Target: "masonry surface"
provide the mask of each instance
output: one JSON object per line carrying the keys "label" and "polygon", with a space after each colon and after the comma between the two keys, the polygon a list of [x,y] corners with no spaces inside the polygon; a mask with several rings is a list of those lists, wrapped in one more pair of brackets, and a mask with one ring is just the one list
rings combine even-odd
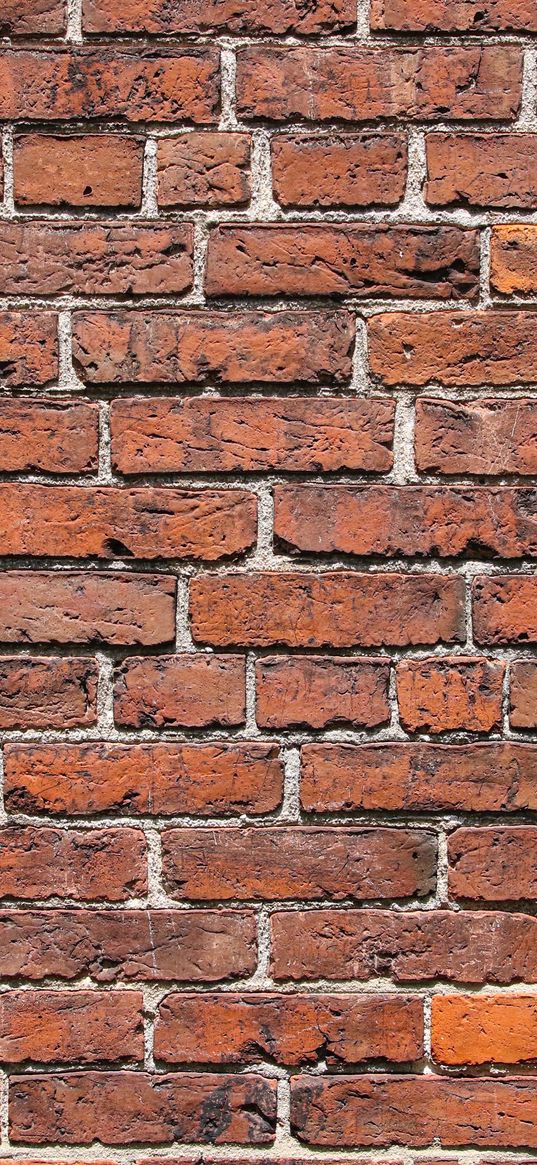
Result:
{"label": "masonry surface", "polygon": [[0,558],[0,1165],[139,1165],[249,1162],[253,1165],[536,1165],[537,1153],[537,5],[532,0],[123,0],[0,0]]}

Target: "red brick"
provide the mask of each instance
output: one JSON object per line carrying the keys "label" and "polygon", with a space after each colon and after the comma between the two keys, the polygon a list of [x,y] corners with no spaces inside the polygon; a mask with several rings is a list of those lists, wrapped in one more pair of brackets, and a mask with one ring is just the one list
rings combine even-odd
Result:
{"label": "red brick", "polygon": [[88,975],[98,982],[138,980],[211,983],[250,976],[254,972],[257,960],[256,921],[252,912],[193,910],[187,911],[159,909],[144,910],[54,909],[49,907],[45,910],[4,910],[0,912],[0,972],[7,978],[22,976],[35,982],[50,976],[68,980]]}
{"label": "red brick", "polygon": [[282,793],[282,768],[276,744],[255,743],[184,744],[180,743],[120,744],[87,742],[80,744],[5,744],[5,786],[6,802],[11,812],[74,814],[102,813],[203,815],[271,812],[279,806]]}
{"label": "red brick", "polygon": [[534,996],[494,994],[482,996],[440,995],[432,998],[432,1052],[437,1061],[448,1065],[485,1064],[491,1062],[515,1064],[535,1059],[535,1049],[537,1037],[537,1000]]}
{"label": "red brick", "polygon": [[256,720],[260,727],[276,728],[306,725],[313,728],[325,728],[340,722],[349,723],[356,727],[375,727],[390,721],[390,708],[388,700],[389,663],[381,659],[342,657],[277,656],[261,658],[256,664]]}
{"label": "red brick", "polygon": [[450,892],[456,898],[490,902],[517,901],[537,898],[537,828],[519,826],[491,828],[460,828],[449,836],[448,846]]}
{"label": "red brick", "polygon": [[3,898],[44,899],[60,896],[81,901],[120,901],[145,894],[147,882],[146,840],[142,830],[124,827],[120,829],[66,830],[41,826],[5,826],[0,829],[0,894]]}
{"label": "red brick", "polygon": [[357,745],[329,743],[305,744],[302,749],[301,803],[306,812],[326,812],[359,810],[507,812],[537,808],[537,749],[534,745],[495,741],[488,743],[449,745],[423,743],[387,742]]}
{"label": "red brick", "polygon": [[479,281],[479,252],[477,232],[450,226],[431,227],[427,226],[404,227],[380,225],[277,224],[262,226],[219,225],[211,232],[208,251],[206,281],[207,294],[214,296],[272,296],[359,295],[363,297],[418,298],[448,300],[477,297]]}
{"label": "red brick", "polygon": [[398,1062],[420,1058],[423,1050],[423,1005],[420,999],[401,996],[363,995],[302,995],[228,994],[199,995],[170,994],[160,1003],[155,1030],[155,1057],[163,1062],[182,1064],[246,1064],[264,1059],[288,1066],[315,1065],[323,1060],[330,1066],[357,1064],[374,1058]]}
{"label": "red brick", "polygon": [[142,138],[107,134],[99,135],[55,136],[35,133],[14,138],[14,201],[21,206],[125,207],[141,207],[144,142]]}
{"label": "red brick", "polygon": [[287,550],[309,553],[339,553],[398,557],[402,555],[476,556],[484,554],[507,558],[537,555],[537,491],[529,488],[491,487],[486,488],[435,486],[328,486],[324,485],[280,485],[275,487],[275,536]]}
{"label": "red brick", "polygon": [[237,899],[267,901],[290,899],[318,900],[327,897],[337,901],[344,899],[403,898],[427,894],[432,890],[436,872],[436,842],[433,834],[424,831],[352,828],[346,830],[314,828],[213,829],[209,831],[190,828],[165,830],[162,839],[164,885],[172,896],[196,901]]}
{"label": "red brick", "polygon": [[131,488],[21,484],[0,484],[0,535],[5,553],[35,557],[156,558],[188,558],[214,560],[243,553],[255,543],[257,532],[257,503],[254,494],[239,490],[181,490],[151,487]]}
{"label": "red brick", "polygon": [[534,661],[517,660],[510,666],[510,722],[512,727],[529,729],[537,727],[537,665]]}
{"label": "red brick", "polygon": [[237,100],[239,116],[246,119],[263,118],[275,122],[292,120],[357,122],[399,118],[424,121],[465,120],[475,118],[498,120],[512,119],[519,109],[522,72],[522,52],[516,45],[443,48],[415,46],[403,49],[383,47],[248,47],[238,49]]}
{"label": "red brick", "polygon": [[514,134],[493,132],[486,134],[430,134],[426,140],[427,168],[426,201],[433,206],[467,206],[516,209],[532,209],[537,207],[537,180],[531,160],[536,148],[537,136],[532,134]]}
{"label": "red brick", "polygon": [[408,32],[470,33],[520,31],[537,31],[537,18],[532,0],[480,0],[479,5],[471,0],[396,0],[371,0],[371,27],[375,29]]}
{"label": "red brick", "polygon": [[202,34],[222,32],[251,35],[267,33],[281,34],[294,33],[304,35],[350,29],[356,24],[355,0],[315,0],[314,4],[305,5],[298,0],[264,0],[253,7],[245,0],[176,0],[171,11],[165,0],[150,0],[149,4],[140,0],[129,0],[112,8],[107,0],[83,0],[83,30],[92,33],[123,32],[145,32],[164,35],[177,34]]}
{"label": "red brick", "polygon": [[0,576],[0,643],[81,643],[100,642],[118,645],[155,645],[169,643],[175,636],[175,580],[164,576],[109,573],[10,571]]}
{"label": "red brick", "polygon": [[194,1143],[271,1144],[275,1135],[277,1082],[252,1074],[239,1075],[187,1074],[158,1075],[142,1072],[90,1072],[83,1073],[12,1076],[10,1081],[9,1112],[11,1140],[15,1143],[36,1144],[91,1144],[96,1140],[108,1145]]}
{"label": "red brick", "polygon": [[388,976],[399,982],[417,982],[439,978],[458,983],[484,983],[537,982],[537,918],[527,915],[485,911],[422,910],[417,912],[401,911],[324,909],[320,910],[278,912],[271,915],[272,947],[272,973],[277,980],[361,980]]}
{"label": "red brick", "polygon": [[193,636],[197,641],[218,646],[270,646],[280,644],[293,647],[348,647],[356,645],[377,647],[383,644],[396,646],[455,641],[463,638],[463,580],[452,576],[436,575],[367,574],[334,572],[317,575],[309,573],[266,573],[250,574],[231,574],[193,577],[190,586],[190,605]]}
{"label": "red brick", "polygon": [[528,397],[514,399],[479,399],[471,401],[453,401],[422,398],[416,402],[416,425],[415,446],[416,464],[419,471],[442,474],[492,476],[506,474],[537,475],[537,402]]}
{"label": "red brick", "polygon": [[512,643],[520,643],[524,645],[537,642],[537,576],[528,575],[496,576],[478,576],[473,583],[473,623],[476,642],[486,645]]}
{"label": "red brick", "polygon": [[535,295],[537,288],[537,231],[530,226],[508,226],[494,228],[491,237],[491,288],[502,294]]}
{"label": "red brick", "polygon": [[77,223],[53,222],[21,222],[0,224],[0,293],[6,295],[27,294],[46,295],[50,294],[131,295],[179,293],[188,289],[192,282],[192,228],[185,224],[171,225],[112,223],[95,223],[87,221]]}
{"label": "red brick", "polygon": [[91,726],[97,723],[97,692],[98,670],[95,661],[81,658],[28,658],[19,656],[11,657],[1,656],[0,661],[0,729],[59,729]]}
{"label": "red brick", "polygon": [[494,385],[503,386],[537,382],[537,363],[535,357],[537,338],[537,315],[528,311],[516,312],[491,310],[478,313],[445,311],[419,314],[387,313],[373,316],[369,322],[369,348],[371,368],[375,377],[387,385],[404,384],[422,386],[432,381],[446,387]]}
{"label": "red brick", "polygon": [[125,660],[116,676],[114,691],[114,718],[118,725],[134,728],[205,727],[217,724],[224,726],[238,726],[245,720],[245,661],[243,657],[197,653],[189,655],[176,655],[151,659],[144,657]]}
{"label": "red brick", "polygon": [[3,0],[0,16],[0,35],[5,36],[50,35],[61,35],[65,31],[67,14],[65,0],[17,0]]}
{"label": "red brick", "polygon": [[401,724],[409,732],[440,732],[458,730],[474,732],[488,732],[501,727],[503,686],[505,667],[502,661],[474,658],[452,657],[423,660],[404,660],[397,664],[397,692]]}
{"label": "red brick", "polygon": [[113,401],[111,414],[113,466],[121,473],[196,472],[255,472],[272,469],[294,472],[349,470],[383,472],[391,469],[394,420],[393,401],[372,397],[366,399],[289,397],[277,399],[242,398],[216,398],[212,396],[186,399],[170,398],[127,398]]}
{"label": "red brick", "polygon": [[250,135],[238,133],[206,133],[185,134],[175,137],[161,138],[158,143],[158,202],[161,207],[212,207],[239,206],[247,204],[250,198]]}
{"label": "red brick", "polygon": [[46,386],[58,376],[58,366],[57,316],[51,312],[45,311],[38,314],[34,311],[0,311],[0,387],[37,386]]}
{"label": "red brick", "polygon": [[308,135],[280,136],[272,140],[271,147],[274,196],[283,207],[325,208],[347,208],[378,205],[394,206],[403,198],[406,186],[407,166],[407,139],[401,134],[380,133],[375,131],[358,134],[340,134],[327,137]]}
{"label": "red brick", "polygon": [[77,1062],[88,1064],[100,1061],[131,1060],[144,1060],[143,997],[141,992],[125,991],[104,992],[98,991],[11,990],[0,995],[0,1061],[9,1064],[29,1062],[48,1063],[64,1063]]}
{"label": "red brick", "polygon": [[294,1077],[291,1082],[291,1128],[300,1141],[317,1146],[384,1146],[402,1144],[419,1147],[438,1142],[445,1147],[457,1146],[525,1148],[537,1146],[537,1128],[534,1122],[537,1110],[534,1084],[530,1078],[513,1078],[509,1080],[467,1079],[452,1080],[431,1076],[378,1076],[324,1078],[303,1076]]}
{"label": "red brick", "polygon": [[5,48],[0,54],[0,119],[12,120],[70,121],[74,119],[118,118],[133,122],[158,121],[169,124],[184,120],[208,125],[217,121],[219,106],[219,54],[216,48],[151,49],[138,46],[130,49],[123,47],[91,49],[85,48],[45,50],[31,49],[10,50]]}
{"label": "red brick", "polygon": [[75,362],[82,379],[92,383],[220,383],[243,384],[250,382],[271,383],[304,383],[345,382],[350,378],[354,327],[351,316],[345,312],[192,312],[142,313],[117,311],[110,314],[99,312],[75,313],[73,346]]}
{"label": "red brick", "polygon": [[0,471],[5,472],[22,472],[43,471],[49,473],[64,474],[96,471],[98,462],[98,428],[99,422],[98,407],[96,403],[61,400],[42,401],[4,398],[0,418]]}

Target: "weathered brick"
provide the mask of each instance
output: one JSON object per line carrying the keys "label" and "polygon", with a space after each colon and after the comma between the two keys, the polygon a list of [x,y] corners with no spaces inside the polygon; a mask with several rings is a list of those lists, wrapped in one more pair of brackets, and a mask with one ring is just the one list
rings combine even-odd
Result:
{"label": "weathered brick", "polygon": [[537,1000],[534,996],[495,994],[486,996],[438,995],[432,999],[432,1052],[438,1062],[449,1065],[483,1064],[494,1062],[514,1064],[535,1059],[535,1049],[537,1037]]}
{"label": "weathered brick", "polygon": [[164,576],[125,574],[102,574],[75,572],[51,572],[9,571],[0,576],[0,643],[79,643],[100,642],[119,645],[153,645],[169,643],[175,636],[175,580]]}
{"label": "weathered brick", "polygon": [[128,295],[179,293],[188,289],[192,282],[192,228],[185,224],[170,225],[111,223],[96,223],[87,221],[77,223],[53,222],[21,222],[0,224],[0,294],[73,294]]}
{"label": "weathered brick", "polygon": [[423,1048],[423,1005],[421,999],[401,996],[363,995],[304,995],[228,994],[199,995],[170,994],[160,1004],[155,1029],[155,1056],[166,1063],[191,1064],[246,1064],[267,1058],[285,1066],[317,1065],[321,1060],[332,1066],[356,1064],[372,1059],[400,1062],[420,1058]]}
{"label": "weathered brick", "polygon": [[518,660],[510,666],[510,722],[512,727],[524,729],[537,727],[537,664],[533,661]]}
{"label": "weathered brick", "polygon": [[0,994],[0,1063],[17,1064],[27,1061],[42,1063],[66,1063],[77,1062],[88,1064],[100,1061],[143,1060],[144,1050],[143,1017],[143,997],[141,992],[117,990],[113,992],[93,991],[11,990]]}
{"label": "weathered brick", "polygon": [[475,0],[371,0],[371,25],[373,29],[406,32],[474,33],[491,32],[528,32],[537,31],[537,16],[532,0],[480,0],[476,5]]}
{"label": "weathered brick", "polygon": [[266,33],[283,34],[297,33],[303,35],[351,29],[356,24],[356,12],[353,0],[315,0],[314,4],[305,5],[299,0],[263,0],[253,9],[246,0],[176,0],[171,10],[165,0],[150,0],[149,4],[139,0],[128,0],[120,6],[111,6],[107,0],[83,0],[83,27],[85,32],[96,33],[123,32],[145,32],[164,35],[177,34],[202,34],[224,32],[253,35]]}
{"label": "weathered brick", "polygon": [[252,1074],[238,1075],[188,1074],[156,1075],[144,1072],[90,1072],[83,1073],[11,1076],[9,1106],[10,1133],[13,1143],[38,1144],[91,1144],[95,1139],[106,1145],[193,1143],[271,1144],[275,1135],[277,1082]]}
{"label": "weathered brick", "polygon": [[46,386],[56,378],[58,373],[58,357],[57,316],[51,312],[45,311],[38,314],[34,311],[0,311],[0,387],[37,386]]}
{"label": "weathered brick", "polygon": [[272,949],[272,973],[277,980],[360,980],[388,976],[399,982],[443,979],[458,983],[486,983],[537,982],[537,918],[528,915],[486,911],[421,910],[416,912],[402,911],[324,909],[320,910],[278,912],[271,915]]}
{"label": "weathered brick", "polygon": [[430,134],[426,140],[427,168],[426,201],[433,206],[467,206],[531,210],[537,206],[537,177],[531,162],[537,141],[537,136],[530,134],[514,134],[493,132],[488,134]]}
{"label": "weathered brick", "polygon": [[271,383],[302,383],[346,382],[350,376],[354,329],[352,318],[345,312],[179,312],[143,313],[117,311],[109,314],[98,312],[75,313],[73,345],[75,363],[82,378],[90,383],[221,383],[242,384],[250,382]]}
{"label": "weathered brick", "polygon": [[150,121],[173,123],[180,121],[209,124],[217,121],[219,106],[219,55],[216,47],[172,49],[129,48],[123,47],[91,49],[86,48],[43,50],[29,48],[16,50],[4,48],[0,55],[0,118],[6,120],[69,121],[73,119],[93,119],[114,118],[131,122]]}
{"label": "weathered brick", "polygon": [[146,840],[142,831],[134,828],[107,828],[87,830],[67,830],[45,827],[5,825],[0,830],[0,894],[1,898],[44,899],[60,896],[81,901],[120,901],[145,894],[147,882]]}
{"label": "weathered brick", "polygon": [[283,777],[277,746],[264,743],[177,744],[173,743],[135,744],[92,743],[77,744],[6,744],[5,786],[6,802],[12,812],[72,814],[119,813],[193,814],[212,815],[217,814],[262,813],[276,809],[281,801]]}
{"label": "weathered brick", "polygon": [[537,577],[530,575],[496,576],[479,576],[474,580],[472,597],[474,632],[476,642],[486,645],[502,644],[511,642],[525,644],[537,642]]}
{"label": "weathered brick", "polygon": [[21,206],[116,207],[138,208],[141,203],[144,142],[142,138],[107,134],[97,135],[57,136],[34,133],[15,138],[13,162],[15,202]]}
{"label": "weathered brick", "polygon": [[326,812],[360,810],[423,811],[437,810],[495,812],[537,808],[537,749],[534,745],[495,741],[488,743],[449,745],[422,743],[385,742],[359,745],[330,743],[306,744],[302,749],[301,803],[306,812]]}
{"label": "weathered brick", "polygon": [[391,469],[394,422],[394,403],[374,396],[367,399],[290,397],[266,399],[242,397],[238,400],[212,397],[186,399],[168,398],[126,398],[113,401],[111,413],[112,457],[114,466],[120,473],[197,472],[256,472],[272,468],[292,472],[351,470],[382,472]]}
{"label": "weathered brick", "polygon": [[209,983],[250,976],[255,969],[257,959],[256,918],[250,911],[169,910],[163,909],[140,910],[64,909],[49,908],[45,910],[0,910],[0,972],[7,978],[22,976],[35,982],[51,976],[67,980],[89,975],[98,982],[110,983],[117,980],[179,981]]}
{"label": "weathered brick", "polygon": [[11,657],[1,656],[0,661],[0,728],[5,729],[59,729],[91,726],[97,723],[97,692],[98,670],[96,661],[80,658],[69,658]]}
{"label": "weathered brick", "polygon": [[363,297],[398,297],[448,300],[477,297],[479,281],[479,252],[477,232],[450,226],[426,226],[404,227],[380,225],[278,224],[255,226],[221,225],[212,231],[209,240],[206,281],[207,294],[214,296],[258,296],[359,295]]}
{"label": "weathered brick", "polygon": [[537,288],[537,231],[530,226],[500,226],[493,229],[491,239],[491,289],[503,294],[535,295]]}
{"label": "weathered brick", "polygon": [[196,901],[237,899],[266,901],[286,899],[361,899],[392,897],[402,898],[428,894],[432,889],[436,872],[436,842],[433,834],[421,830],[300,828],[266,828],[260,829],[222,829],[208,831],[190,828],[166,830],[162,836],[163,872],[164,885],[172,896]]}
{"label": "weathered brick", "polygon": [[530,556],[537,554],[537,491],[532,488],[492,487],[487,488],[435,486],[328,486],[324,485],[280,485],[275,487],[275,535],[285,548],[294,552],[400,556],[405,555],[474,556],[483,553],[505,558]]}
{"label": "weathered brick", "polygon": [[537,898],[537,829],[532,827],[508,827],[482,828],[460,828],[450,835],[448,840],[449,882],[450,890],[454,897],[478,901],[497,902],[518,901]]}
{"label": "weathered brick", "polygon": [[59,35],[65,32],[67,13],[65,0],[18,0],[3,0],[0,16],[0,35],[4,36],[51,35]]}
{"label": "weathered brick", "polygon": [[0,535],[4,553],[37,557],[158,558],[188,558],[214,560],[243,553],[255,543],[257,531],[257,503],[254,495],[242,490],[181,490],[153,487],[131,488],[21,484],[0,484]]}
{"label": "weathered brick", "polygon": [[262,118],[275,122],[293,120],[358,122],[397,118],[425,121],[465,120],[475,118],[498,120],[512,119],[519,109],[522,72],[522,54],[518,46],[491,46],[442,48],[418,46],[404,49],[349,47],[240,47],[237,56],[237,102],[239,115],[246,119]]}
{"label": "weathered brick", "polygon": [[256,720],[260,727],[276,728],[306,725],[313,728],[325,728],[340,722],[349,723],[356,727],[373,728],[390,721],[390,707],[388,699],[389,663],[381,659],[343,657],[275,656],[261,658],[256,664]]}
{"label": "weathered brick", "polygon": [[204,727],[213,725],[234,726],[242,724],[245,718],[245,657],[197,653],[153,658],[143,657],[126,660],[116,674],[114,690],[114,717],[117,724],[131,728]]}
{"label": "weathered brick", "polygon": [[510,400],[494,398],[469,401],[455,401],[421,398],[416,403],[415,454],[418,471],[450,475],[500,475],[510,473],[520,475],[537,475],[537,402],[530,398],[518,398]]}
{"label": "weathered brick", "polygon": [[5,472],[22,472],[41,471],[57,474],[77,473],[95,471],[98,464],[98,432],[99,420],[98,405],[90,402],[61,400],[40,401],[36,399],[3,398],[0,416],[0,471]]}
{"label": "weathered brick", "polygon": [[211,207],[239,206],[247,204],[250,198],[250,136],[242,133],[216,133],[205,132],[187,134],[159,139],[158,147],[158,202],[161,207]]}
{"label": "weathered brick", "polygon": [[327,137],[309,135],[279,136],[272,140],[271,151],[274,196],[282,206],[308,208],[349,208],[374,205],[395,206],[404,196],[407,172],[407,139],[401,134],[374,132],[355,134],[340,134]]}
{"label": "weathered brick", "polygon": [[190,606],[193,636],[197,641],[218,646],[268,646],[279,644],[296,647],[405,645],[457,641],[463,637],[463,579],[442,575],[365,574],[336,572],[317,575],[309,573],[266,573],[250,574],[231,574],[193,578],[190,587]]}
{"label": "weathered brick", "polygon": [[397,665],[397,692],[401,724],[408,732],[431,732],[436,733],[461,729],[473,732],[489,732],[500,727],[502,722],[502,703],[505,666],[502,661],[456,656],[450,658],[400,661]]}

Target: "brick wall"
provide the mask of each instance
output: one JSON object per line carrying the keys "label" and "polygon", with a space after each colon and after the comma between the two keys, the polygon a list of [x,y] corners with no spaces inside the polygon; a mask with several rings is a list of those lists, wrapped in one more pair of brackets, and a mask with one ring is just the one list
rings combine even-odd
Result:
{"label": "brick wall", "polygon": [[0,1101],[2,1162],[256,1161],[344,1161],[474,1165],[537,1160],[537,655],[537,489],[537,65],[535,0],[370,0],[243,0],[68,0],[1,0],[0,113],[3,138],[3,202],[0,214],[0,705],[4,810],[0,825]]}

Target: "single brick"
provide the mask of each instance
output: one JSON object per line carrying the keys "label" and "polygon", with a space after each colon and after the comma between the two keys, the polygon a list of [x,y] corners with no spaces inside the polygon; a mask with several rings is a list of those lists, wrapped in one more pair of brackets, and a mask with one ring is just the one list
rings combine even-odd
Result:
{"label": "single brick", "polygon": [[98,463],[99,418],[98,405],[92,402],[57,400],[40,401],[36,399],[4,398],[0,415],[0,471],[5,472],[22,472],[41,471],[58,474],[78,473],[96,471]]}
{"label": "single brick", "polygon": [[490,902],[513,902],[537,898],[537,829],[533,827],[508,827],[482,828],[459,828],[448,838],[449,880],[450,893],[456,898]]}
{"label": "single brick", "polygon": [[517,660],[510,666],[510,722],[512,727],[524,729],[537,728],[537,664],[533,661]]}
{"label": "single brick", "polygon": [[0,643],[82,643],[99,642],[120,645],[159,645],[171,642],[175,635],[175,579],[163,576],[110,573],[8,571],[0,577]]}
{"label": "single brick", "polygon": [[58,341],[57,334],[58,320],[56,315],[47,311],[37,313],[33,311],[0,311],[0,387],[37,386],[46,386],[58,376]]}
{"label": "single brick", "polygon": [[237,56],[237,104],[239,117],[246,119],[265,119],[276,122],[301,119],[310,122],[339,121],[350,123],[399,118],[424,121],[484,118],[495,120],[513,119],[519,109],[522,77],[522,52],[516,45],[441,48],[432,46],[397,49],[382,47],[250,47],[239,48]]}
{"label": "single brick", "polygon": [[445,1147],[458,1146],[524,1148],[537,1146],[537,1101],[532,1078],[513,1078],[509,1080],[479,1079],[444,1079],[430,1075],[377,1076],[319,1078],[296,1075],[291,1082],[291,1128],[300,1141],[313,1146],[381,1147],[397,1144],[419,1147],[438,1142]]}
{"label": "single brick", "polygon": [[535,295],[537,288],[537,231],[530,226],[520,226],[499,226],[493,229],[491,240],[491,288],[502,294]]}
{"label": "single brick", "polygon": [[257,503],[254,495],[243,490],[181,490],[153,487],[132,488],[22,484],[0,484],[0,535],[4,554],[40,557],[155,558],[188,558],[214,560],[243,553],[255,543],[257,532]]}
{"label": "single brick", "polygon": [[147,861],[145,836],[141,830],[127,827],[86,830],[65,830],[43,826],[6,826],[0,828],[0,894],[1,898],[42,899],[60,896],[82,901],[120,901],[145,894],[147,886]]}
{"label": "single brick", "polygon": [[495,132],[491,134],[431,134],[426,139],[427,168],[426,201],[433,206],[467,206],[531,210],[537,206],[537,176],[531,162],[537,142],[537,136],[532,134],[513,134]]}
{"label": "single brick", "polygon": [[271,812],[279,807],[282,795],[283,775],[278,746],[265,743],[174,744],[168,743],[119,745],[99,742],[76,744],[6,744],[5,792],[10,812],[73,814],[101,813],[203,815]]}
{"label": "single brick", "polygon": [[55,222],[21,222],[0,224],[0,293],[6,295],[25,294],[46,295],[50,294],[131,295],[180,293],[191,287],[193,274],[192,249],[192,227],[188,224],[166,225],[86,222],[77,223]]}
{"label": "single brick", "polygon": [[59,729],[91,726],[97,724],[97,694],[98,668],[95,661],[81,658],[28,658],[19,656],[11,657],[1,656],[0,661],[0,729]]}
{"label": "single brick", "polygon": [[216,47],[172,49],[122,48],[37,49],[3,50],[0,54],[0,118],[6,120],[70,121],[74,119],[99,119],[114,118],[132,122],[159,121],[164,123],[187,122],[210,124],[219,118],[219,53]]}
{"label": "single brick", "polygon": [[53,36],[62,34],[66,31],[67,11],[66,0],[20,0],[3,0],[0,15],[0,35],[5,37],[34,35]]}
{"label": "single brick", "polygon": [[218,646],[269,646],[280,644],[292,647],[335,647],[428,644],[457,641],[463,638],[463,580],[454,576],[438,575],[368,574],[333,572],[316,575],[309,573],[267,573],[231,574],[193,577],[190,586],[190,606],[193,636],[197,641]]}
{"label": "single brick", "polygon": [[537,490],[531,488],[493,487],[486,488],[437,486],[390,486],[288,485],[275,486],[275,537],[288,551],[306,553],[339,553],[398,557],[402,555],[476,556],[485,553],[507,558],[537,555]]}
{"label": "single brick", "polygon": [[283,207],[324,208],[350,208],[374,205],[393,206],[400,202],[405,193],[407,170],[407,144],[405,135],[373,131],[356,134],[279,136],[272,140],[271,149],[274,196]]}
{"label": "single brick", "polygon": [[257,961],[256,919],[252,912],[195,910],[187,911],[160,909],[142,910],[49,909],[43,910],[0,910],[0,969],[2,976],[10,978],[21,976],[34,981],[50,977],[70,980],[89,975],[98,982],[110,983],[116,980],[178,981],[211,983],[250,976],[254,972]]}
{"label": "single brick", "polygon": [[125,660],[116,674],[114,690],[114,718],[118,725],[134,728],[205,727],[217,724],[224,726],[238,726],[245,720],[245,657],[197,653],[151,658],[144,657]]}
{"label": "single brick", "polygon": [[272,973],[277,980],[365,980],[381,976],[393,978],[397,982],[416,982],[441,978],[456,983],[486,983],[537,982],[537,918],[528,915],[496,912],[435,910],[395,912],[363,909],[358,910],[338,909],[275,912],[271,917],[272,947]]}
{"label": "single brick", "polygon": [[537,14],[532,0],[447,0],[371,0],[371,28],[379,30],[406,32],[472,33],[493,32],[528,32],[537,31]]}
{"label": "single brick", "polygon": [[476,641],[481,644],[488,645],[516,643],[526,644],[537,643],[537,576],[527,575],[497,576],[479,576],[474,580],[472,601],[474,632]]}
{"label": "single brick", "polygon": [[201,132],[160,139],[158,143],[158,202],[160,207],[210,207],[241,206],[247,204],[250,198],[250,136],[242,133],[221,133]]}
{"label": "single brick", "polygon": [[255,472],[272,469],[294,472],[352,470],[383,472],[391,469],[394,422],[394,401],[372,397],[365,399],[289,397],[279,399],[241,398],[216,398],[212,396],[188,398],[121,398],[111,403],[112,462],[119,473],[198,472]]}
{"label": "single brick", "polygon": [[122,207],[137,208],[141,206],[144,142],[142,138],[109,134],[97,135],[57,136],[34,133],[15,138],[13,162],[15,203],[24,206]]}
{"label": "single brick", "polygon": [[479,249],[477,232],[450,226],[420,226],[309,224],[280,224],[247,226],[221,225],[212,230],[209,240],[206,280],[207,294],[211,296],[262,296],[357,295],[369,297],[398,297],[448,300],[477,297],[479,282]]}
{"label": "single brick", "polygon": [[15,990],[0,994],[0,1062],[15,1064],[27,1062],[48,1063],[63,1063],[78,1062],[86,1064],[125,1059],[143,1061],[144,1049],[143,1012],[143,996],[141,992],[119,990],[112,992],[95,991]]}
{"label": "single brick", "polygon": [[296,656],[275,656],[259,659],[256,663],[256,719],[259,727],[280,728],[306,725],[313,728],[324,728],[342,722],[358,727],[372,728],[390,721],[388,694],[390,667],[386,660],[369,658]]}
{"label": "single brick", "polygon": [[421,472],[461,475],[537,475],[537,400],[519,397],[515,399],[480,399],[469,401],[454,401],[421,398],[416,403],[415,452],[417,469]]}
{"label": "single brick", "polygon": [[504,386],[537,382],[537,316],[529,311],[492,310],[478,313],[445,311],[419,314],[385,313],[372,316],[368,324],[370,365],[374,376],[387,385],[404,384],[422,386],[431,381],[447,387],[492,385]]}
{"label": "single brick", "polygon": [[331,32],[353,28],[357,22],[354,0],[317,0],[312,4],[305,4],[298,0],[263,0],[253,8],[247,0],[175,0],[172,10],[165,0],[128,0],[120,5],[110,5],[109,0],[83,0],[83,27],[85,32],[96,33],[146,32],[160,35],[181,34],[202,34],[223,32],[252,35],[270,33],[282,35],[296,33],[303,35]]}
{"label": "single brick", "polygon": [[325,812],[362,810],[506,812],[537,808],[537,746],[503,741],[497,742],[456,745],[392,742],[356,745],[333,743],[305,744],[302,749],[301,803],[306,812]]}
{"label": "single brick", "polygon": [[271,1144],[275,1135],[277,1082],[252,1074],[239,1075],[187,1074],[156,1075],[144,1072],[90,1072],[58,1075],[11,1076],[9,1101],[10,1134],[13,1143],[38,1144],[91,1144],[96,1140],[108,1145],[194,1143]]}
{"label": "single brick", "polygon": [[501,727],[503,686],[505,666],[501,661],[458,656],[447,658],[435,658],[424,660],[404,660],[397,663],[397,693],[401,723],[408,732],[440,732],[456,730],[475,732],[487,732]]}
{"label": "single brick", "polygon": [[372,1059],[400,1062],[418,1059],[423,1054],[423,1004],[419,998],[383,995],[304,995],[228,994],[199,995],[170,994],[160,1003],[155,1029],[155,1057],[167,1063],[188,1064],[246,1064],[264,1059],[286,1066],[317,1065],[321,1060],[332,1066],[356,1064]]}
{"label": "single brick", "polygon": [[163,879],[168,892],[174,897],[199,901],[236,899],[266,901],[289,899],[314,900],[327,897],[333,899],[403,898],[429,894],[436,876],[436,840],[433,834],[418,830],[352,828],[346,829],[284,827],[256,829],[221,828],[209,831],[191,828],[165,830],[162,836]]}
{"label": "single brick", "polygon": [[526,1061],[535,1060],[537,1043],[537,998],[533,996],[498,994],[481,996],[469,995],[436,995],[432,1001],[432,1050],[434,1058],[439,1062],[448,1065],[485,1064],[491,1062],[515,1064]]}
{"label": "single brick", "polygon": [[346,383],[350,377],[355,324],[347,312],[234,312],[149,313],[116,311],[112,313],[96,312],[75,313],[73,344],[75,364],[82,378],[90,383],[221,383],[242,384],[250,382],[270,383]]}

